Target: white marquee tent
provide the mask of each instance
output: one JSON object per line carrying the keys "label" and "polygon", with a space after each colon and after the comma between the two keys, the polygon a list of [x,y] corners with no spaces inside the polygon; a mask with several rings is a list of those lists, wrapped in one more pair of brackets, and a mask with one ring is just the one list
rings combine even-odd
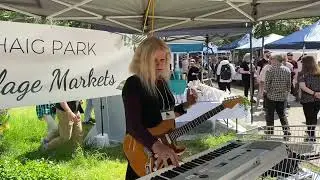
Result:
{"label": "white marquee tent", "polygon": [[116,31],[126,33],[134,33],[159,32],[165,30],[190,29],[194,28],[217,27],[225,27],[229,25],[236,25],[243,28],[247,23],[268,20],[286,19],[303,17],[320,16],[320,0],[174,0],[84,0],[0,0],[0,8],[14,11],[38,18],[43,17],[53,20],[76,20],[98,24],[108,27],[110,31]]}

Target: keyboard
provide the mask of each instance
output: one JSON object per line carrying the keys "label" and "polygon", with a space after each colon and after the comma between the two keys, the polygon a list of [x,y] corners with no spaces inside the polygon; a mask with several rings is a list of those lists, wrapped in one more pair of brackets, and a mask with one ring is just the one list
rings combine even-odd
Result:
{"label": "keyboard", "polygon": [[175,167],[171,166],[164,168],[140,178],[138,180],[198,180],[202,179],[219,180],[243,180],[256,179],[265,172],[272,168],[275,165],[287,157],[287,152],[286,147],[282,142],[266,141],[257,141],[244,143],[240,141],[234,141],[226,144],[217,149],[210,149],[192,156],[184,160],[180,165],[180,167]]}

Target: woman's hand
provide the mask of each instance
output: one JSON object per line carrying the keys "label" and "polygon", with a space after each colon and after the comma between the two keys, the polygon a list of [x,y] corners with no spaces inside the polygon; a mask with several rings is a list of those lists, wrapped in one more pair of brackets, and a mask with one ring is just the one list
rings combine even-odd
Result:
{"label": "woman's hand", "polygon": [[75,115],[76,114],[71,111],[68,111],[67,114],[69,121],[73,121],[78,117]]}
{"label": "woman's hand", "polygon": [[317,97],[315,98],[320,99],[320,92],[315,92],[314,97]]}
{"label": "woman's hand", "polygon": [[155,156],[157,159],[156,165],[156,169],[160,168],[159,167],[159,163],[162,162],[166,164],[169,158],[171,161],[173,166],[179,166],[178,157],[176,153],[172,149],[158,141],[154,143],[152,147],[152,150],[155,155]]}
{"label": "woman's hand", "polygon": [[187,92],[187,100],[186,105],[187,107],[185,108],[188,108],[196,103],[198,96],[196,90],[192,89],[188,89]]}
{"label": "woman's hand", "polygon": [[67,114],[69,121],[76,122],[80,121],[80,114],[79,110],[76,114],[71,111],[68,111]]}

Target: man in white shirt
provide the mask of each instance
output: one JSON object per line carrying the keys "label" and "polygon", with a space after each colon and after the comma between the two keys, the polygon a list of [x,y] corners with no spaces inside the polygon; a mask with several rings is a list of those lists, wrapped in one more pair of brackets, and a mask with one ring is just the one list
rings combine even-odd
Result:
{"label": "man in white shirt", "polygon": [[236,73],[235,70],[234,66],[230,63],[227,57],[224,57],[224,58],[219,64],[217,68],[217,72],[216,73],[218,77],[218,81],[220,86],[219,85],[219,89],[225,91],[228,89],[229,93],[231,93],[231,85],[232,79]]}

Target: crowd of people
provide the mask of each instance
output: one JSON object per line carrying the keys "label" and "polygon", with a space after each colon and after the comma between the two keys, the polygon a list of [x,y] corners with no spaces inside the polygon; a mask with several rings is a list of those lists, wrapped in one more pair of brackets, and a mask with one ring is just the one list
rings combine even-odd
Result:
{"label": "crowd of people", "polygon": [[[244,87],[244,95],[248,98],[250,87],[253,84],[252,93],[254,93],[254,85],[258,84],[258,90],[257,101],[250,99],[255,103],[257,108],[261,106],[261,101],[263,101],[262,106],[265,112],[266,125],[270,126],[266,133],[273,134],[274,118],[274,112],[276,111],[282,125],[285,139],[286,139],[291,135],[285,110],[290,107],[289,100],[289,94],[295,97],[295,101],[302,103],[303,110],[308,127],[306,132],[307,136],[306,141],[315,141],[315,126],[317,123],[317,115],[320,109],[320,75],[318,61],[312,56],[308,56],[305,54],[297,59],[293,59],[293,54],[289,51],[286,56],[278,55],[272,55],[271,51],[265,50],[262,58],[255,63],[254,61],[250,61],[250,55],[246,54],[243,59],[237,72],[241,74],[242,78],[242,83]],[[217,79],[220,90],[226,90],[224,82],[226,81],[221,75],[225,74],[221,71],[225,71],[226,77],[230,78],[235,74],[234,67],[229,61],[224,59],[215,63]],[[232,80],[228,80],[227,88],[229,91]],[[225,68],[226,64],[230,67]]]}
{"label": "crowd of people", "polygon": [[302,104],[307,126],[311,125],[306,132],[308,136],[305,141],[315,141],[314,126],[317,122],[317,117],[320,107],[319,99],[320,85],[319,69],[317,61],[311,56],[305,54],[297,59],[294,59],[293,53],[289,52],[285,55],[275,55],[266,49],[263,53],[262,58],[251,61],[250,54],[245,54],[240,64],[239,68],[236,69],[227,56],[223,56],[216,58],[209,58],[209,66],[203,66],[193,58],[183,58],[182,63],[183,72],[187,75],[188,82],[194,80],[200,80],[203,69],[211,69],[214,81],[217,81],[219,89],[231,93],[231,85],[236,73],[241,74],[241,79],[244,90],[244,96],[248,97],[250,89],[254,95],[255,87],[258,85],[256,99],[251,99],[252,103],[256,103],[256,108],[263,108],[265,115],[266,125],[271,127],[267,132],[273,134],[274,116],[274,112],[276,111],[283,127],[285,137],[291,135],[287,118],[285,111],[290,107],[289,98],[289,94],[295,97],[296,101]]}

